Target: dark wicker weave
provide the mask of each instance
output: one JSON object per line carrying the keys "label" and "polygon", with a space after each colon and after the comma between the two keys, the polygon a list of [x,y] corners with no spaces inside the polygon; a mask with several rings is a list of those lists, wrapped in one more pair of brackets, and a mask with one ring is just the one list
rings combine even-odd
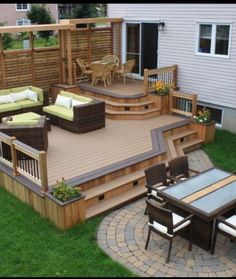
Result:
{"label": "dark wicker weave", "polygon": [[[159,205],[155,203],[155,204],[147,199],[146,198],[146,203],[148,212],[149,220],[148,227],[149,227],[147,239],[145,247],[145,249],[147,249],[150,237],[151,232],[154,232],[168,240],[169,240],[170,243],[166,261],[167,264],[169,261],[172,245],[173,238],[181,231],[186,228],[189,229],[189,251],[193,250],[192,249],[192,221],[193,215],[189,215],[185,217],[179,222],[176,224],[173,223],[173,216],[172,211],[166,208],[164,208],[165,204],[165,203]],[[167,229],[167,233],[164,233],[153,226],[154,221],[166,227]],[[182,228],[178,229],[179,226],[188,221],[189,219],[190,223]]]}
{"label": "dark wicker weave", "polygon": [[45,115],[50,118],[51,122],[51,124],[56,125],[60,127],[75,133],[83,133],[91,131],[105,127],[105,102],[96,100],[93,100],[92,102],[82,105],[75,106],[73,107],[74,113],[74,120],[72,121],[66,120],[57,116],[51,114],[47,112],[44,112]]}
{"label": "dark wicker weave", "polygon": [[41,116],[41,117],[36,125],[25,125],[9,126],[6,124],[0,124],[0,131],[10,136],[15,136],[17,140],[18,140],[36,149],[46,151],[48,147],[48,134],[47,136],[48,127],[46,119],[46,116]]}
{"label": "dark wicker weave", "polygon": [[168,162],[170,174],[170,176],[174,179],[188,178],[190,176],[190,172],[199,173],[198,171],[194,170],[189,168],[188,159],[189,158],[185,155],[183,156],[177,157]]}

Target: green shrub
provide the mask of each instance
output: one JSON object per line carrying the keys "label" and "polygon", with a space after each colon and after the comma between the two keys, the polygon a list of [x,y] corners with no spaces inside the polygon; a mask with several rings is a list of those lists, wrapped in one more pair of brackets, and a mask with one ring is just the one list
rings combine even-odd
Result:
{"label": "green shrub", "polygon": [[80,188],[75,188],[65,182],[64,178],[60,181],[61,182],[57,181],[57,184],[53,190],[53,196],[60,200],[64,202],[72,199],[76,197],[79,197],[81,194]]}

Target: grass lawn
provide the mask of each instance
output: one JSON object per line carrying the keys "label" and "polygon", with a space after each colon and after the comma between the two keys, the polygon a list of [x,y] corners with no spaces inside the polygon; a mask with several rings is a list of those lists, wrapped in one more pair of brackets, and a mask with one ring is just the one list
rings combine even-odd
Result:
{"label": "grass lawn", "polygon": [[214,143],[204,144],[203,149],[207,154],[215,166],[230,172],[236,170],[236,134],[223,130],[216,129],[215,139]]}
{"label": "grass lawn", "polygon": [[[45,39],[39,38],[35,39],[34,44],[35,48],[39,47],[54,46],[58,46],[58,39],[55,37],[50,37],[47,44]],[[12,50],[23,49],[23,41],[21,40],[13,40],[10,48],[7,48],[7,50]]]}
{"label": "grass lawn", "polygon": [[0,240],[0,276],[3,277],[63,277],[135,277],[135,275],[117,263],[111,260],[96,244],[96,235],[97,229],[103,217],[93,218],[65,232],[56,229],[48,220],[44,219],[27,205],[22,203],[10,194],[0,187]]}

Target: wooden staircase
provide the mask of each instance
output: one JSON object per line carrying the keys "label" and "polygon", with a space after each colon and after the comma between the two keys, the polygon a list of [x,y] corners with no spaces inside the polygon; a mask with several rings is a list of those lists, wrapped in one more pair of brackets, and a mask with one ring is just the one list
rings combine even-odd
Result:
{"label": "wooden staircase", "polygon": [[[111,119],[120,120],[139,120],[146,119],[161,115],[161,108],[157,107],[157,106],[153,101],[149,99],[149,96],[141,95],[138,97],[130,97],[118,96],[120,97],[105,94],[97,92],[93,92],[85,90],[80,90],[79,94],[89,97],[91,97],[98,100],[105,101],[106,107],[105,113],[107,118]],[[76,92],[76,89],[73,89],[73,92]]]}

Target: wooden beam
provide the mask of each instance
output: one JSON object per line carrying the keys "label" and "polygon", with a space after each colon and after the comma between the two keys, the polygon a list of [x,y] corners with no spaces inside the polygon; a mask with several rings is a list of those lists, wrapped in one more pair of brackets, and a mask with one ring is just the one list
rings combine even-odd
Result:
{"label": "wooden beam", "polygon": [[74,24],[81,24],[98,23],[119,23],[123,22],[123,18],[84,18],[82,19],[76,19],[64,20],[59,20],[59,24],[69,24],[67,23]]}
{"label": "wooden beam", "polygon": [[75,25],[71,24],[42,24],[40,25],[36,25],[18,26],[14,26],[0,27],[0,33],[10,33],[27,32],[46,31],[50,30],[63,30],[68,29],[75,28]]}

